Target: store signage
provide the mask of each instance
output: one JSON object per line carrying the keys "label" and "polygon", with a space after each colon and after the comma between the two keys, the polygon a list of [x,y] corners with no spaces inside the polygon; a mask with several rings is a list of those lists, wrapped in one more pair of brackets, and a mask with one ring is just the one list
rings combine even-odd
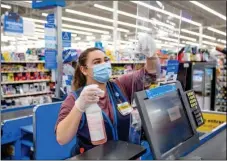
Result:
{"label": "store signage", "polygon": [[45,48],[48,49],[56,49],[57,45],[56,40],[56,26],[53,24],[45,24]]}
{"label": "store signage", "polygon": [[50,14],[49,13],[46,19],[48,24],[55,24],[55,14],[53,13]]}
{"label": "store signage", "polygon": [[174,85],[162,85],[164,86],[159,86],[159,87],[147,90],[146,89],[146,94],[149,99],[151,99],[165,94],[169,92],[175,91],[176,90],[176,86]]}
{"label": "store signage", "polygon": [[69,32],[62,32],[62,43],[63,47],[71,47],[71,33]]}
{"label": "store signage", "polygon": [[57,57],[57,51],[52,49],[46,49],[45,52],[45,68],[48,69],[57,69],[57,60],[56,55]]}
{"label": "store signage", "polygon": [[13,34],[18,35],[22,35],[24,31],[23,25],[23,21],[22,17],[17,14],[18,13],[8,12],[10,13],[6,13],[4,16],[4,21],[3,28],[5,33]]}
{"label": "store signage", "polygon": [[174,82],[177,80],[177,76],[179,65],[179,61],[177,60],[169,60],[167,63],[166,79],[165,81],[167,82],[165,83]]}
{"label": "store signage", "polygon": [[52,8],[57,6],[64,7],[66,6],[65,0],[33,0],[32,3],[32,8],[35,9],[47,9]]}
{"label": "store signage", "polygon": [[227,116],[226,118],[226,113],[216,112],[202,112],[202,113],[204,120],[204,125],[203,125],[197,129],[198,131],[203,132],[210,132],[217,127],[225,122],[226,122]]}

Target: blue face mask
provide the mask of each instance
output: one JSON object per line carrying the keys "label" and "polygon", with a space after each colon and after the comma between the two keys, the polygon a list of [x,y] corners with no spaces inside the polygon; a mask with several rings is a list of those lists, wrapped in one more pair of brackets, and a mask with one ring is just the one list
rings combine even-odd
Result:
{"label": "blue face mask", "polygon": [[99,64],[94,66],[93,69],[93,79],[99,82],[100,83],[106,83],[110,78],[112,74],[112,70],[111,65],[110,63],[102,63],[104,64]]}

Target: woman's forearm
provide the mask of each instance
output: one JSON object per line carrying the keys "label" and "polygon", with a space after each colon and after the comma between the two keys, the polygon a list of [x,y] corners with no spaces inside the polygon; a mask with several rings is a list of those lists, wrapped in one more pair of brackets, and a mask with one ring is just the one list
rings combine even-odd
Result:
{"label": "woman's forearm", "polygon": [[63,145],[67,143],[72,140],[72,138],[76,135],[80,122],[82,115],[82,113],[74,106],[66,118],[63,119],[58,125],[56,130],[56,134],[57,140],[60,145]]}

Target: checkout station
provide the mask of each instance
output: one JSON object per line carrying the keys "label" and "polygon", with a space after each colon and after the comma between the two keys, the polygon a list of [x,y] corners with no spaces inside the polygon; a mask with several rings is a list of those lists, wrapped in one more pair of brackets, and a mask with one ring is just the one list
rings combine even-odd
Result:
{"label": "checkout station", "polygon": [[61,102],[20,109],[16,111],[6,111],[1,113],[2,118],[1,141],[2,151],[11,152],[11,156],[7,156],[1,159],[25,160],[32,159],[37,160],[42,159],[49,160],[54,159],[61,160],[65,159],[76,160],[132,160],[136,159],[147,160],[162,160],[166,159],[177,160],[211,160],[215,159],[220,160],[226,160],[226,122],[217,127],[210,132],[204,133],[198,132],[197,128],[201,126],[205,123],[203,116],[193,91],[188,91],[184,92],[180,83],[162,85],[156,88],[135,93],[135,99],[137,107],[142,123],[143,130],[147,141],[142,141],[140,145],[133,144],[128,142],[120,141],[110,141],[76,156],[71,156],[76,142],[76,136],[71,142],[66,145],[62,146],[57,143],[54,130]]}

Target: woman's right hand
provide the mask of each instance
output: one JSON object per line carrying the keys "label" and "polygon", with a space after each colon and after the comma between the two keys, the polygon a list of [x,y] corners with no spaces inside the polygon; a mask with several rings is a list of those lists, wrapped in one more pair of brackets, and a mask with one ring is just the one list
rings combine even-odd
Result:
{"label": "woman's right hand", "polygon": [[93,84],[91,85],[85,86],[82,91],[79,97],[75,102],[75,107],[81,112],[85,112],[86,109],[89,105],[93,103],[97,103],[99,101],[99,97],[104,93],[99,87],[98,89],[98,85]]}

